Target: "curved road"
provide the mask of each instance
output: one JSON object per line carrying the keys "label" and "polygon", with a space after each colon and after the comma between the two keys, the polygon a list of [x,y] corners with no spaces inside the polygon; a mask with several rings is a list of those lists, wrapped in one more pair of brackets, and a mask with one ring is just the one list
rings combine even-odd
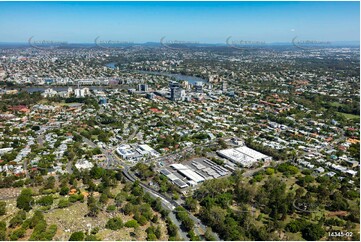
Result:
{"label": "curved road", "polygon": [[[174,224],[178,227],[179,233],[182,239],[189,241],[186,231],[185,233],[181,228],[180,223],[176,217],[174,211],[175,207],[180,206],[177,202],[161,194],[157,191],[149,187],[142,183],[139,183],[142,188],[149,192],[152,196],[156,198],[160,198],[162,203],[163,207],[170,211],[169,216]],[[104,169],[120,170],[123,174],[129,181],[134,182],[137,178],[132,175],[129,171],[129,167],[124,164],[124,169],[119,169],[119,167],[114,167],[109,164],[112,163],[112,165],[116,165],[118,158],[111,152],[105,150],[101,148],[102,153],[106,156],[108,161],[108,166]],[[187,211],[190,217],[194,222],[195,226],[194,230],[197,235],[201,235],[205,232],[207,227],[196,217]],[[92,147],[99,147],[88,139],[83,136],[83,141]],[[220,239],[217,233],[213,232],[214,237],[219,241]]]}
{"label": "curved road", "polygon": [[[146,190],[149,194],[155,198],[160,198],[162,204],[164,208],[170,211],[169,216],[169,217],[172,221],[178,228],[179,234],[181,238],[189,242],[189,238],[187,237],[187,233],[182,230],[181,228],[181,224],[176,217],[174,211],[175,207],[179,205],[174,201],[170,200],[163,195],[159,193],[153,189],[148,187],[142,183],[139,183],[142,188]],[[130,181],[135,182],[136,178],[128,172],[129,167],[127,167],[123,169],[120,169],[125,177]]]}

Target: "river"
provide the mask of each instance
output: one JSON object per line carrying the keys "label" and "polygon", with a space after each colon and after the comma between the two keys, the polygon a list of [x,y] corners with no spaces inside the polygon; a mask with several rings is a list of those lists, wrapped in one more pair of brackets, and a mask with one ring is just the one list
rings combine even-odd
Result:
{"label": "river", "polygon": [[[146,71],[139,70],[133,72],[140,73],[167,76],[171,78],[173,78],[177,81],[187,81],[191,84],[193,85],[197,82],[200,82],[207,83],[208,81],[202,78],[193,76],[178,74],[164,72],[150,71]],[[30,93],[37,92],[42,92],[46,89],[51,88],[56,91],[67,91],[69,87],[69,86],[40,86],[28,87],[24,86],[24,87],[5,88],[5,90],[9,90],[13,89],[24,90]],[[103,90],[109,88],[108,86],[81,86],[81,88],[86,87],[87,87],[92,90]],[[112,62],[105,65],[106,66],[113,69],[115,68],[115,62]],[[78,86],[71,86],[74,90]]]}
{"label": "river", "polygon": [[[189,83],[194,85],[196,82],[200,82],[207,83],[208,81],[202,78],[198,77],[180,74],[169,73],[165,72],[151,71],[146,71],[138,70],[133,72],[140,73],[156,75],[160,75],[167,76],[173,78],[178,81],[188,81]],[[106,66],[113,69],[115,68],[115,62],[112,62],[105,65]]]}

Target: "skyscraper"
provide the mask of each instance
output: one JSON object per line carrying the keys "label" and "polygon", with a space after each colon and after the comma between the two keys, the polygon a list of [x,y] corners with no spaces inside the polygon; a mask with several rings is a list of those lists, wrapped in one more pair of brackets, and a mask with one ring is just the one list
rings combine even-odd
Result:
{"label": "skyscraper", "polygon": [[172,87],[171,90],[171,100],[174,101],[181,100],[181,93],[182,89],[178,87]]}
{"label": "skyscraper", "polygon": [[179,87],[180,89],[181,86],[179,82],[174,81],[170,81],[169,86],[170,90],[171,89],[174,87]]}
{"label": "skyscraper", "polygon": [[203,83],[201,82],[196,82],[194,86],[196,94],[197,93],[202,93],[203,91]]}
{"label": "skyscraper", "polygon": [[227,92],[227,83],[225,79],[222,83],[222,91],[223,93]]}
{"label": "skyscraper", "polygon": [[181,100],[182,98],[182,90],[179,83],[174,81],[173,81],[169,83],[171,98],[172,102],[173,101]]}
{"label": "skyscraper", "polygon": [[146,84],[138,84],[138,91],[145,92],[149,91],[148,90],[148,85]]}

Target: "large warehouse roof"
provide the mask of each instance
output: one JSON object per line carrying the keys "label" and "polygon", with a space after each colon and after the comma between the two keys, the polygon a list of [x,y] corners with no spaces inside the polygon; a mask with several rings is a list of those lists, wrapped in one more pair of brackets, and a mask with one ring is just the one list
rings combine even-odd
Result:
{"label": "large warehouse roof", "polygon": [[256,160],[269,158],[269,156],[263,154],[246,146],[243,146],[236,148],[236,150],[254,159],[256,159]]}
{"label": "large warehouse roof", "polygon": [[196,182],[196,183],[203,182],[205,179],[193,171],[189,168],[181,164],[172,164],[171,167],[172,167],[177,170],[177,171],[185,176],[190,179]]}
{"label": "large warehouse roof", "polygon": [[217,152],[218,154],[235,163],[238,163],[245,167],[248,167],[259,161],[268,159],[272,158],[270,157],[250,148],[245,146],[229,149],[221,150]]}

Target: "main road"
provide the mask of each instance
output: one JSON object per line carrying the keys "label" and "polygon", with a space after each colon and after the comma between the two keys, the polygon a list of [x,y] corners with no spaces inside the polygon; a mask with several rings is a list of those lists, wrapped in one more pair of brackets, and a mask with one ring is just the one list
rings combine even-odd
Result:
{"label": "main road", "polygon": [[[183,239],[188,241],[189,239],[186,233],[182,230],[179,222],[175,215],[175,208],[180,205],[175,201],[161,194],[157,191],[150,187],[142,183],[139,183],[142,188],[155,198],[159,198],[161,201],[163,208],[164,208],[170,211],[169,217],[172,221],[178,228],[180,235]],[[120,165],[124,168],[120,169],[119,167],[120,159],[114,154],[111,151],[100,148],[102,152],[107,158],[107,165],[103,168],[108,169],[117,170],[121,170],[125,178],[134,183],[137,178],[129,171],[129,166],[123,163]],[[194,221],[195,227],[194,231],[199,236],[203,235],[207,227],[195,216],[188,212],[190,218]],[[94,148],[98,146],[90,140],[83,136],[82,136],[85,143]],[[217,233],[212,232],[217,241],[221,240],[220,239]]]}
{"label": "main road", "polygon": [[[145,191],[149,192],[150,195],[155,198],[159,198],[164,209],[169,210],[170,212],[169,217],[174,224],[178,227],[179,234],[182,240],[190,241],[189,240],[188,236],[187,238],[187,233],[186,233],[181,229],[181,225],[177,218],[176,217],[174,212],[173,211],[176,206],[179,206],[174,201],[170,200],[163,195],[158,193],[158,192],[142,183],[140,183],[140,185]],[[117,158],[113,153],[104,149],[100,148],[102,152],[107,158],[107,165],[104,169],[118,170],[122,171],[123,174],[126,179],[132,182],[135,182],[136,178],[131,174],[129,172],[129,167],[125,165],[123,169],[120,169],[120,168],[116,166],[118,162],[116,162]],[[89,145],[89,146],[94,148],[98,146],[90,140],[83,136],[82,137],[84,142]]]}

